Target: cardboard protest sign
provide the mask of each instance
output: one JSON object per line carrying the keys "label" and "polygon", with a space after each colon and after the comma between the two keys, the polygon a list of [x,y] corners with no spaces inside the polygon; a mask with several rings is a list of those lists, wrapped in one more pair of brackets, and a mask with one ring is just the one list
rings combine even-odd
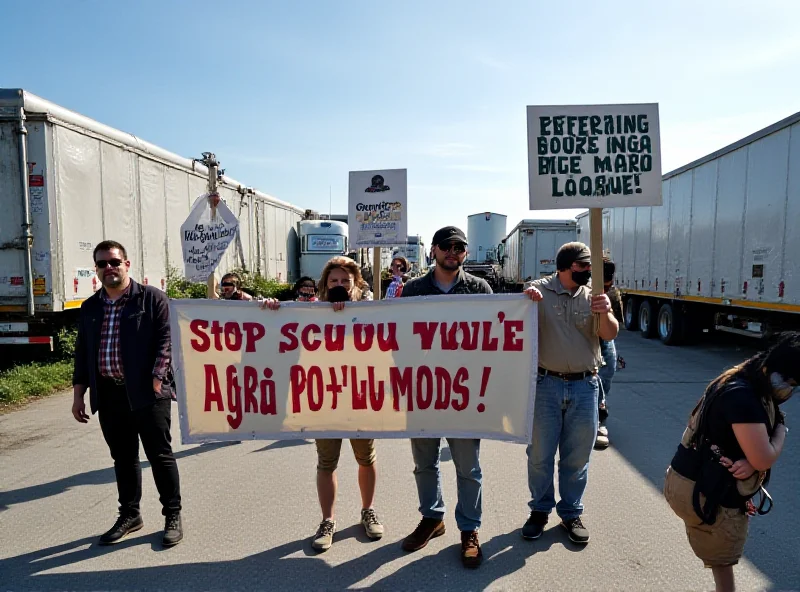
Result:
{"label": "cardboard protest sign", "polygon": [[328,438],[397,438],[445,436],[530,442],[537,368],[537,305],[521,295],[463,295],[450,297],[393,299],[386,301],[347,303],[343,312],[334,312],[329,303],[283,303],[278,311],[262,310],[255,303],[202,300],[171,300],[170,305],[172,343],[183,443],[209,440]]}
{"label": "cardboard protest sign", "polygon": [[188,280],[198,282],[205,282],[216,269],[226,250],[236,237],[239,229],[238,219],[221,199],[216,207],[216,216],[212,221],[211,208],[208,202],[209,194],[204,194],[197,198],[188,217],[181,227],[181,236],[185,275]]}
{"label": "cardboard protest sign", "polygon": [[348,219],[350,248],[356,248],[407,245],[407,169],[391,169],[391,170],[357,171],[349,173],[349,212]]}
{"label": "cardboard protest sign", "polygon": [[661,205],[661,163],[658,104],[558,106],[531,106],[527,107],[530,209],[593,208],[632,206]]}

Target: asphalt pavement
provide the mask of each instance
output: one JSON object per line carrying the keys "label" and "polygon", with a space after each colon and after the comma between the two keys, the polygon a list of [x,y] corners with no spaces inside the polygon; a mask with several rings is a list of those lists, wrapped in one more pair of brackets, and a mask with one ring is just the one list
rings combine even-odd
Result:
{"label": "asphalt pavement", "polygon": [[[618,347],[628,366],[617,374],[609,402],[611,447],[592,456],[584,519],[593,539],[585,548],[571,544],[553,517],[543,537],[533,542],[522,540],[520,530],[528,515],[525,447],[485,440],[481,446],[484,475],[484,523],[480,532],[485,562],[479,570],[466,571],[459,562],[459,537],[453,516],[456,496],[454,468],[446,448],[443,452],[444,490],[448,506],[447,533],[416,554],[405,554],[399,545],[419,521],[409,442],[403,439],[378,441],[379,474],[377,510],[387,531],[381,541],[367,540],[360,526],[355,462],[346,446],[339,467],[338,531],[332,549],[320,555],[311,550],[310,539],[320,518],[314,482],[316,456],[312,441],[252,442],[181,446],[176,422],[173,429],[182,483],[185,541],[165,551],[159,544],[163,521],[148,464],[144,463],[143,529],[114,547],[98,547],[96,538],[115,522],[117,507],[113,468],[95,416],[87,427],[70,418],[71,394],[56,395],[0,417],[0,590],[234,590],[305,591],[359,589],[414,591],[535,591],[690,591],[714,589],[711,575],[689,549],[681,521],[674,516],[661,495],[662,479],[691,409],[710,379],[751,353],[751,345],[725,339],[689,347],[671,348],[632,334],[621,334]],[[752,520],[744,561],[735,569],[740,590],[800,590],[800,516],[796,511],[800,455],[791,432],[786,450],[775,468],[770,489],[776,506],[769,515]],[[800,408],[800,400],[785,405],[791,428]]]}

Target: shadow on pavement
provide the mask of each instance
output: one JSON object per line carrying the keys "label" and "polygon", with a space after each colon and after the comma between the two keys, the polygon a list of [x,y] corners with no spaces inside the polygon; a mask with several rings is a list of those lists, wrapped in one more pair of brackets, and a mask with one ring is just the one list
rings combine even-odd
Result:
{"label": "shadow on pavement", "polygon": [[251,452],[252,453],[263,452],[273,450],[288,448],[307,445],[314,443],[308,440],[301,439],[299,440],[283,440],[275,441],[261,448]]}
{"label": "shadow on pavement", "polygon": [[[0,588],[12,583],[15,590],[67,590],[86,591],[104,589],[192,591],[207,588],[209,582],[227,582],[223,590],[337,590],[360,587],[359,583],[385,565],[407,555],[401,548],[400,540],[369,550],[369,544],[365,545],[365,553],[359,557],[338,565],[330,565],[311,549],[310,539],[296,541],[238,560],[74,573],[46,573],[126,547],[153,543],[152,536],[132,537],[113,547],[96,546],[96,538],[86,538],[0,561]],[[458,545],[448,545],[434,555],[423,556],[399,568],[388,576],[369,586],[369,590],[405,590],[409,588],[446,591],[483,590],[496,581],[521,569],[539,553],[559,544],[576,551],[580,549],[568,542],[559,528],[550,528],[538,541],[524,541],[517,530],[490,539],[483,544],[484,562],[480,569],[468,572],[460,564]],[[355,537],[361,541],[360,526],[355,525],[339,533],[346,538]]]}
{"label": "shadow on pavement", "polygon": [[[643,342],[639,335],[623,334],[618,350],[628,363],[628,368],[616,375],[609,401],[610,414],[607,422],[612,448],[619,453],[660,492],[663,488],[664,474],[676,450],[690,413],[710,381],[726,368],[744,360],[754,353],[753,348],[720,345],[716,343],[677,348],[664,346],[657,342]],[[795,504],[800,498],[797,493],[800,488],[800,453],[795,442],[788,438],[783,454],[775,465],[769,490],[775,501],[775,508],[768,516],[759,516],[752,519],[744,557],[771,580],[775,590],[797,589],[800,579],[800,515],[795,510]],[[795,417],[800,417],[800,400],[792,400],[781,407],[787,414],[787,424],[791,426]],[[704,568],[698,559],[698,569]]]}
{"label": "shadow on pavement", "polygon": [[[60,494],[74,487],[92,485],[111,484],[115,483],[115,476],[113,466],[108,468],[95,470],[67,477],[51,482],[18,489],[0,492],[0,512],[7,510],[10,506],[41,499]],[[235,444],[228,442],[221,442],[185,449],[175,453],[176,459],[185,458],[208,452]],[[143,469],[149,467],[149,462],[143,461],[141,465]]]}

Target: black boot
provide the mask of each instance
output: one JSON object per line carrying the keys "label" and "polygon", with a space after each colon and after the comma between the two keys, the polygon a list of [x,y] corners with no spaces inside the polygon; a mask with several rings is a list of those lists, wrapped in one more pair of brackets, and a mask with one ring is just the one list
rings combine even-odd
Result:
{"label": "black boot", "polygon": [[133,516],[126,514],[121,514],[112,528],[101,536],[99,540],[99,544],[104,545],[111,545],[119,542],[129,534],[140,530],[143,526],[143,522],[141,515]]}
{"label": "black boot", "polygon": [[166,515],[164,533],[162,543],[164,547],[171,547],[176,545],[182,540],[183,536],[182,522],[180,513],[175,513]]}

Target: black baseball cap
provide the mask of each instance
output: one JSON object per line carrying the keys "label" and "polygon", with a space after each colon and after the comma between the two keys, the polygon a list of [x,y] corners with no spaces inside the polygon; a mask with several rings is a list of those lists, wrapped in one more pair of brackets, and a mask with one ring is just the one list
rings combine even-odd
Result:
{"label": "black baseball cap", "polygon": [[454,226],[448,226],[438,230],[433,236],[432,247],[446,242],[459,242],[467,245],[467,239],[463,231]]}

